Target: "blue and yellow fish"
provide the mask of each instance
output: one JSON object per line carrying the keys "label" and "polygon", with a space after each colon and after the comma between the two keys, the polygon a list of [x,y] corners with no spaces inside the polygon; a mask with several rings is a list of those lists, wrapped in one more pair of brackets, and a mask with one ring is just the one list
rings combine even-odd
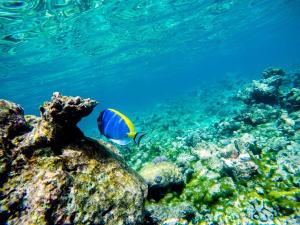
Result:
{"label": "blue and yellow fish", "polygon": [[133,139],[138,146],[141,140],[141,139],[145,134],[141,132],[135,132],[133,123],[124,115],[118,111],[114,109],[109,108],[102,111],[99,116],[97,120],[99,132],[113,142],[118,144],[121,145],[125,145],[127,144]]}

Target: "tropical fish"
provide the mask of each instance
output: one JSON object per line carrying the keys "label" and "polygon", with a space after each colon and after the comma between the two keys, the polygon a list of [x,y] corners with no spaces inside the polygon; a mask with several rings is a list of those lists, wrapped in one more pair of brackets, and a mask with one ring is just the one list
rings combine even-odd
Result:
{"label": "tropical fish", "polygon": [[142,138],[145,134],[141,132],[135,132],[133,123],[124,115],[118,111],[114,109],[109,108],[102,111],[99,116],[97,120],[99,132],[113,142],[118,144],[121,145],[125,145],[127,144],[133,139],[138,146]]}

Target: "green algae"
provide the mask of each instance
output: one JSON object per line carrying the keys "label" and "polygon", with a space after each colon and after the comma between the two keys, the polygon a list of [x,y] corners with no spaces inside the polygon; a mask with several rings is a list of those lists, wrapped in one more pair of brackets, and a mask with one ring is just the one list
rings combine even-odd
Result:
{"label": "green algae", "polygon": [[[262,201],[266,204],[279,210],[280,214],[276,216],[276,221],[282,221],[287,216],[295,213],[299,213],[300,203],[299,204],[300,189],[294,185],[295,176],[290,175],[284,178],[282,176],[278,171],[278,165],[274,156],[274,152],[270,151],[266,147],[262,146],[260,156],[258,157],[251,155],[251,157],[259,167],[259,173],[249,181],[236,181],[233,185],[228,181],[229,177],[224,177],[217,179],[211,179],[198,173],[195,173],[190,181],[185,186],[182,193],[169,193],[157,203],[150,203],[153,204],[158,204],[175,206],[183,202],[191,203],[199,212],[208,207],[214,218],[219,218],[214,222],[222,222],[228,224],[236,224],[238,220],[243,224],[243,217],[246,217],[246,210],[249,199]],[[220,188],[218,192],[211,191],[217,186]],[[276,183],[273,179],[278,179],[278,177],[282,177]],[[272,136],[274,133],[268,133],[268,136]],[[257,193],[260,188],[263,193]],[[194,167],[195,163],[190,164]],[[208,166],[207,164],[201,164]]]}
{"label": "green algae", "polygon": [[286,191],[281,190],[271,191],[269,192],[268,196],[272,203],[278,205],[283,213],[284,214],[288,215],[293,213],[298,209],[299,211],[300,207],[300,189],[298,188],[293,188],[293,189]]}
{"label": "green algae", "polygon": [[164,198],[159,201],[160,204],[167,205],[167,204],[174,205],[178,204],[182,202],[190,202],[200,211],[203,205],[207,205],[212,206],[218,204],[226,199],[230,199],[235,193],[235,189],[233,185],[232,180],[230,183],[231,178],[227,177],[222,178],[219,180],[210,179],[205,177],[194,175],[190,182],[186,184],[186,185],[182,193],[173,192],[167,194]]}
{"label": "green algae", "polygon": [[[245,203],[250,199],[260,199],[268,202],[268,204],[276,208],[280,208],[281,213],[277,219],[296,212],[300,208],[300,204],[299,200],[300,196],[300,188],[291,188],[293,184],[287,180],[283,180],[280,182],[275,182],[271,179],[277,175],[276,172],[275,163],[273,162],[274,166],[266,164],[269,160],[266,153],[266,160],[260,158],[260,169],[264,173],[256,177],[251,181],[252,185],[244,182],[238,182],[235,187],[228,183],[228,177],[224,177],[219,180],[213,180],[206,177],[202,177],[198,175],[194,175],[191,181],[187,183],[181,195],[173,193],[168,195],[158,203],[166,205],[166,204],[175,205],[183,201],[192,203],[200,212],[206,204],[210,209],[211,214],[218,215],[218,222],[228,222],[225,224],[236,224],[236,217],[241,218],[241,213],[240,209],[237,209],[237,204],[242,209],[246,207]],[[220,191],[215,193],[210,191],[218,184]],[[258,194],[256,189],[258,186],[264,190],[264,194]],[[229,215],[235,215],[237,216],[232,218]],[[269,174],[268,178],[263,174]]]}

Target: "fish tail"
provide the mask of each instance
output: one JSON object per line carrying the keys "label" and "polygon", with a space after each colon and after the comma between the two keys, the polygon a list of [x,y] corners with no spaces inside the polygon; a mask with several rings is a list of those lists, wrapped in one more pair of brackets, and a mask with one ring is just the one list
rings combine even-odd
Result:
{"label": "fish tail", "polygon": [[145,135],[145,133],[141,132],[137,132],[134,137],[133,139],[136,145],[137,144],[139,146],[141,140]]}

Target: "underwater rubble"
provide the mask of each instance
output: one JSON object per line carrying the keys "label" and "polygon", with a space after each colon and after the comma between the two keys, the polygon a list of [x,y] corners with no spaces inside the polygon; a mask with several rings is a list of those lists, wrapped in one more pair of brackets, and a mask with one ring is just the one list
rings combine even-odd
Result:
{"label": "underwater rubble", "polygon": [[[157,109],[161,114],[154,113],[147,117],[137,116],[138,126],[143,130],[151,130],[145,140],[138,149],[132,145],[129,151],[121,150],[124,156],[129,164],[143,175],[149,164],[154,165],[156,161],[167,161],[176,165],[181,171],[184,183],[182,188],[175,190],[170,189],[162,194],[156,189],[156,196],[150,195],[146,203],[146,224],[260,224],[300,224],[300,110],[299,106],[300,98],[299,82],[300,78],[298,71],[287,72],[280,68],[267,68],[262,74],[262,79],[250,82],[238,82],[221,89],[222,83],[212,85],[201,91],[189,95],[184,99],[159,105]],[[155,173],[158,180],[165,172]],[[210,124],[201,123],[201,119],[210,121]],[[209,120],[209,115],[215,119]],[[171,221],[177,218],[177,223]]]}
{"label": "underwater rubble", "polygon": [[24,115],[23,109],[17,104],[4,100],[0,100],[0,161],[1,165],[0,174],[1,178],[0,191],[0,224],[40,225],[46,224],[139,224],[143,221],[144,209],[144,201],[147,194],[147,186],[139,175],[127,166],[123,159],[118,155],[113,147],[84,136],[76,125],[82,117],[89,115],[97,104],[95,100],[64,96],[55,91],[50,102],[46,102],[40,107],[41,117]]}

